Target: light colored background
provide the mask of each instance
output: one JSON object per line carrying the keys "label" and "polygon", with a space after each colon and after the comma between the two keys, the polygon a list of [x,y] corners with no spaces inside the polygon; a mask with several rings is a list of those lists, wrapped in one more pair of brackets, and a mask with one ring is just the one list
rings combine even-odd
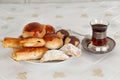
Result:
{"label": "light colored background", "polygon": [[[69,3],[62,3],[32,4],[23,4],[22,0],[20,0],[21,2],[20,3],[22,4],[0,4],[0,40],[2,40],[6,37],[17,37],[22,34],[22,30],[27,23],[34,22],[39,22],[43,24],[49,24],[55,27],[61,27],[64,29],[70,29],[74,31],[84,35],[92,33],[91,30],[91,26],[90,28],[89,22],[92,18],[99,17],[106,18],[109,20],[110,24],[108,28],[107,35],[112,38],[116,41],[116,45],[115,49],[111,52],[110,53],[101,55],[91,54],[83,49],[81,45],[82,53],[81,57],[77,58],[72,58],[63,62],[59,63],[53,63],[47,64],[37,63],[29,62],[31,61],[25,62],[26,61],[18,62],[14,61],[11,57],[12,50],[7,48],[3,48],[2,44],[0,42],[0,80],[120,80],[120,1],[113,1],[87,2],[81,2],[77,3],[73,2]],[[83,36],[79,36],[81,42],[82,40]],[[60,76],[56,77],[56,72],[58,76],[60,73]],[[16,3],[18,2],[13,2]]]}
{"label": "light colored background", "polygon": [[93,1],[91,2],[98,1],[120,1],[118,0],[0,0],[0,3],[55,3],[64,2],[66,3],[69,2],[67,3],[71,2],[69,3],[74,2],[89,2]]}

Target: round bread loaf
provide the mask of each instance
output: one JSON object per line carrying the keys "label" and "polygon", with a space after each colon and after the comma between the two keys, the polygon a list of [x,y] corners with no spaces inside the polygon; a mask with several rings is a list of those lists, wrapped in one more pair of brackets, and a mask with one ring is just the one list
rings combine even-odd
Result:
{"label": "round bread loaf", "polygon": [[49,49],[56,49],[60,48],[63,44],[63,39],[62,39],[58,36],[55,34],[47,34],[44,36],[44,40],[46,41],[45,47],[47,47]]}
{"label": "round bread loaf", "polygon": [[24,27],[22,35],[23,38],[30,37],[40,37],[41,38],[46,34],[45,25],[41,24],[37,22],[33,22],[28,24]]}

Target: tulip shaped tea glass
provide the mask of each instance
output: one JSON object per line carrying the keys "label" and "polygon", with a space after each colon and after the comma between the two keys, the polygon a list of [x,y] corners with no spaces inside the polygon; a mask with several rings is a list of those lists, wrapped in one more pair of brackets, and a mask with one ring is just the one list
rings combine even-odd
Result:
{"label": "tulip shaped tea glass", "polygon": [[87,46],[92,50],[98,52],[103,52],[108,51],[106,50],[110,47],[107,45],[107,35],[106,34],[107,28],[109,24],[110,23],[105,20],[101,19],[95,19],[91,21],[90,24],[92,28],[92,34],[91,43]]}

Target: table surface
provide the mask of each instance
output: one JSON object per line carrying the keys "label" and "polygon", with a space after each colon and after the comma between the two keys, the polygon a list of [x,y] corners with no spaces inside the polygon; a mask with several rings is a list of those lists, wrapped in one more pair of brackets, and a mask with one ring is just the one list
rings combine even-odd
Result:
{"label": "table surface", "polygon": [[[90,20],[94,18],[104,18],[108,20],[110,24],[107,30],[107,36],[111,37],[112,38],[116,41],[116,45],[113,51],[110,52],[105,54],[95,54],[85,51],[81,46],[82,53],[81,57],[77,58],[72,58],[66,61],[58,63],[36,63],[28,62],[20,61],[22,62],[17,62],[11,59],[11,53],[12,53],[11,49],[5,48],[3,48],[1,42],[0,45],[0,80],[74,80],[119,80],[120,78],[120,25],[120,1],[105,1],[101,2],[89,2],[83,3],[85,2],[79,3],[61,3],[33,4],[0,4],[0,40],[1,40],[5,37],[18,37],[22,32],[22,30],[27,23],[34,22],[40,22],[40,23],[53,25],[55,27],[61,27],[66,29],[70,29],[74,31],[84,35],[88,34],[91,35],[91,31]],[[81,42],[82,41],[82,37],[80,37]]]}

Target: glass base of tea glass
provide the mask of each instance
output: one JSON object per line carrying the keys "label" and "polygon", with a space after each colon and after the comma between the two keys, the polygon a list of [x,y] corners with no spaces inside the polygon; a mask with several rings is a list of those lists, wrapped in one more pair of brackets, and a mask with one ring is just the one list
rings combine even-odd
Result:
{"label": "glass base of tea glass", "polygon": [[107,45],[101,46],[97,46],[91,44],[91,42],[88,46],[89,50],[90,48],[92,52],[93,51],[96,52],[94,51],[99,52],[106,52],[109,48],[109,46]]}

